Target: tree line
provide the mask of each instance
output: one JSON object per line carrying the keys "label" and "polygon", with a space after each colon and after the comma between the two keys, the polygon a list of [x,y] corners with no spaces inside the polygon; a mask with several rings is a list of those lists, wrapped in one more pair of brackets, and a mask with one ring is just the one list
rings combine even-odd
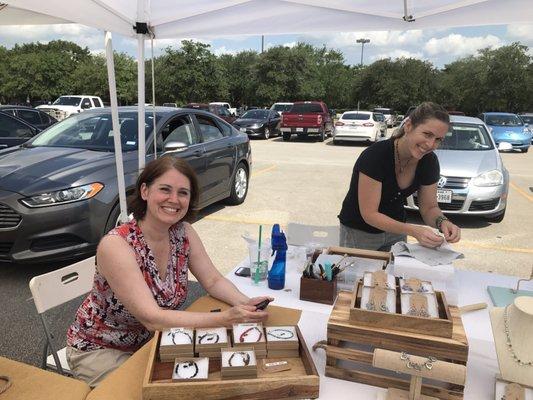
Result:
{"label": "tree line", "polygon": [[[533,111],[533,61],[526,46],[516,42],[496,49],[482,49],[475,55],[459,59],[439,69],[430,62],[412,58],[382,59],[365,66],[352,66],[347,64],[342,53],[336,50],[299,43],[293,47],[275,46],[262,53],[251,51],[242,51],[236,54],[215,55],[208,44],[184,40],[180,48],[166,48],[162,54],[154,60],[156,97],[156,104],[170,102],[182,105],[191,102],[228,101],[234,106],[270,106],[273,102],[305,100],[324,100],[329,107],[339,110],[359,108],[367,109],[377,106],[390,107],[403,113],[411,106],[427,100],[438,102],[452,110],[459,110],[471,115],[484,111]],[[58,40],[46,44],[36,43],[16,45],[11,49],[0,48],[0,103],[21,103],[40,100],[52,101],[60,95],[73,94],[87,94],[100,96],[105,102],[109,101],[105,55],[91,53],[75,43]],[[124,105],[137,103],[136,59],[124,53],[115,53],[116,80],[119,103]],[[146,60],[146,100],[151,102],[151,60]]]}

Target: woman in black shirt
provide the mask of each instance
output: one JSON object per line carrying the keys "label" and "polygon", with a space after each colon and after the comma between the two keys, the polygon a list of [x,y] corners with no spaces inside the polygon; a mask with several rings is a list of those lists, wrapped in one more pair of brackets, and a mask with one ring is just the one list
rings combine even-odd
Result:
{"label": "woman in black shirt", "polygon": [[[363,151],[355,163],[349,189],[339,214],[340,226],[340,246],[388,251],[393,244],[399,241],[405,241],[407,235],[415,237],[421,245],[428,247],[436,247],[445,240],[451,244],[460,240],[460,229],[444,216],[437,203],[437,185],[440,175],[438,159],[433,152],[439,145],[449,130],[449,117],[445,109],[435,103],[425,102],[415,109],[403,125],[391,139],[378,142]],[[420,214],[427,226],[414,225],[406,223],[406,217],[404,207],[405,199],[417,190]],[[429,226],[437,228],[445,238],[435,233]]]}

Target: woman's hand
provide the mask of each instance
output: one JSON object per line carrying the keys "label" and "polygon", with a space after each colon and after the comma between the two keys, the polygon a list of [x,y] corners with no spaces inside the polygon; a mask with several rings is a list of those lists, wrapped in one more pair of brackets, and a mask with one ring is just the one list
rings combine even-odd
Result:
{"label": "woman's hand", "polygon": [[274,299],[273,297],[265,296],[258,296],[260,297],[256,297],[249,299],[246,303],[245,301],[244,305],[248,305],[255,306],[264,301],[265,300],[273,301]]}
{"label": "woman's hand", "polygon": [[421,245],[425,247],[434,248],[439,246],[443,243],[444,239],[443,237],[435,233],[431,228],[424,226],[419,226],[415,225],[413,228],[412,236],[414,236]]}
{"label": "woman's hand", "polygon": [[240,305],[236,305],[229,309],[222,312],[221,315],[226,326],[230,326],[234,324],[241,323],[250,322],[257,323],[265,321],[268,317],[268,313],[265,311],[256,310],[256,307],[253,305],[244,304]]}
{"label": "woman's hand", "polygon": [[444,220],[441,224],[441,230],[444,235],[444,237],[448,243],[455,243],[459,241],[461,237],[461,232],[460,228],[448,220]]}

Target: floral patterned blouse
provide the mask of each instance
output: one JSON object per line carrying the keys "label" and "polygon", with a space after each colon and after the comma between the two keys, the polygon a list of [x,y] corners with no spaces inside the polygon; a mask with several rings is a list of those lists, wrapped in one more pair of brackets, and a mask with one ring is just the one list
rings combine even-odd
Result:
{"label": "floral patterned blouse", "polygon": [[[68,330],[67,335],[67,344],[79,350],[86,351],[108,348],[131,352],[137,351],[151,337],[151,333],[134,317],[116,297],[105,278],[96,270],[92,290],[77,311],[75,320]],[[107,235],[118,235],[125,239],[134,250],[138,265],[153,296],[159,306],[166,309],[176,309],[185,301],[187,294],[189,251],[189,243],[182,221],[169,228],[170,244],[170,257],[165,280],[160,278],[153,254],[149,247],[137,222],[133,220],[110,231]]]}

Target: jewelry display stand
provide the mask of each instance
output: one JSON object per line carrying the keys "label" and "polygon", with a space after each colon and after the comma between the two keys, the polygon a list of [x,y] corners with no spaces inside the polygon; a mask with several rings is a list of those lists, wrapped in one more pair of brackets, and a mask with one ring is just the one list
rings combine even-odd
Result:
{"label": "jewelry display stand", "polygon": [[515,299],[515,298],[524,296],[533,298],[533,291],[529,290],[520,290],[520,286],[522,282],[533,281],[533,268],[532,266],[531,275],[528,279],[519,279],[515,288],[514,289],[502,287],[492,286],[488,286],[487,290],[495,307],[504,307],[512,303]]}
{"label": "jewelry display stand", "polygon": [[533,381],[533,334],[533,297],[517,297],[513,303],[503,308],[495,308],[491,310],[490,315],[497,356],[501,374],[506,381],[513,382],[523,385],[530,385]]}
{"label": "jewelry display stand", "polygon": [[496,376],[495,389],[495,400],[533,400],[533,387],[521,385],[503,380],[500,376]]}
{"label": "jewelry display stand", "polygon": [[228,339],[227,329],[224,327],[220,327],[216,328],[195,329],[195,352],[201,357],[220,358],[220,349],[230,346]]}
{"label": "jewelry display stand", "polygon": [[273,326],[265,328],[267,344],[267,354],[269,358],[286,357],[298,357],[299,351],[299,343],[297,334],[294,326]]}
{"label": "jewelry display stand", "polygon": [[255,352],[250,348],[235,349],[235,348],[221,349],[221,378],[224,379],[253,378],[257,378],[257,360],[255,356]]}
{"label": "jewelry display stand", "polygon": [[373,356],[373,366],[379,368],[406,374],[411,375],[409,391],[392,388],[388,388],[387,400],[438,400],[438,397],[427,396],[421,394],[422,384],[423,378],[459,385],[464,385],[466,380],[466,366],[438,360],[433,357],[422,357],[381,349],[375,349]]}
{"label": "jewelry display stand", "polygon": [[264,329],[261,323],[242,323],[242,324],[233,324],[233,347],[236,348],[248,347],[253,349],[257,358],[265,358],[267,355],[267,349]]}
{"label": "jewelry display stand", "polygon": [[174,361],[175,358],[180,357],[194,357],[194,330],[189,328],[171,328],[162,332],[161,343],[159,349],[159,355],[162,361]]}

